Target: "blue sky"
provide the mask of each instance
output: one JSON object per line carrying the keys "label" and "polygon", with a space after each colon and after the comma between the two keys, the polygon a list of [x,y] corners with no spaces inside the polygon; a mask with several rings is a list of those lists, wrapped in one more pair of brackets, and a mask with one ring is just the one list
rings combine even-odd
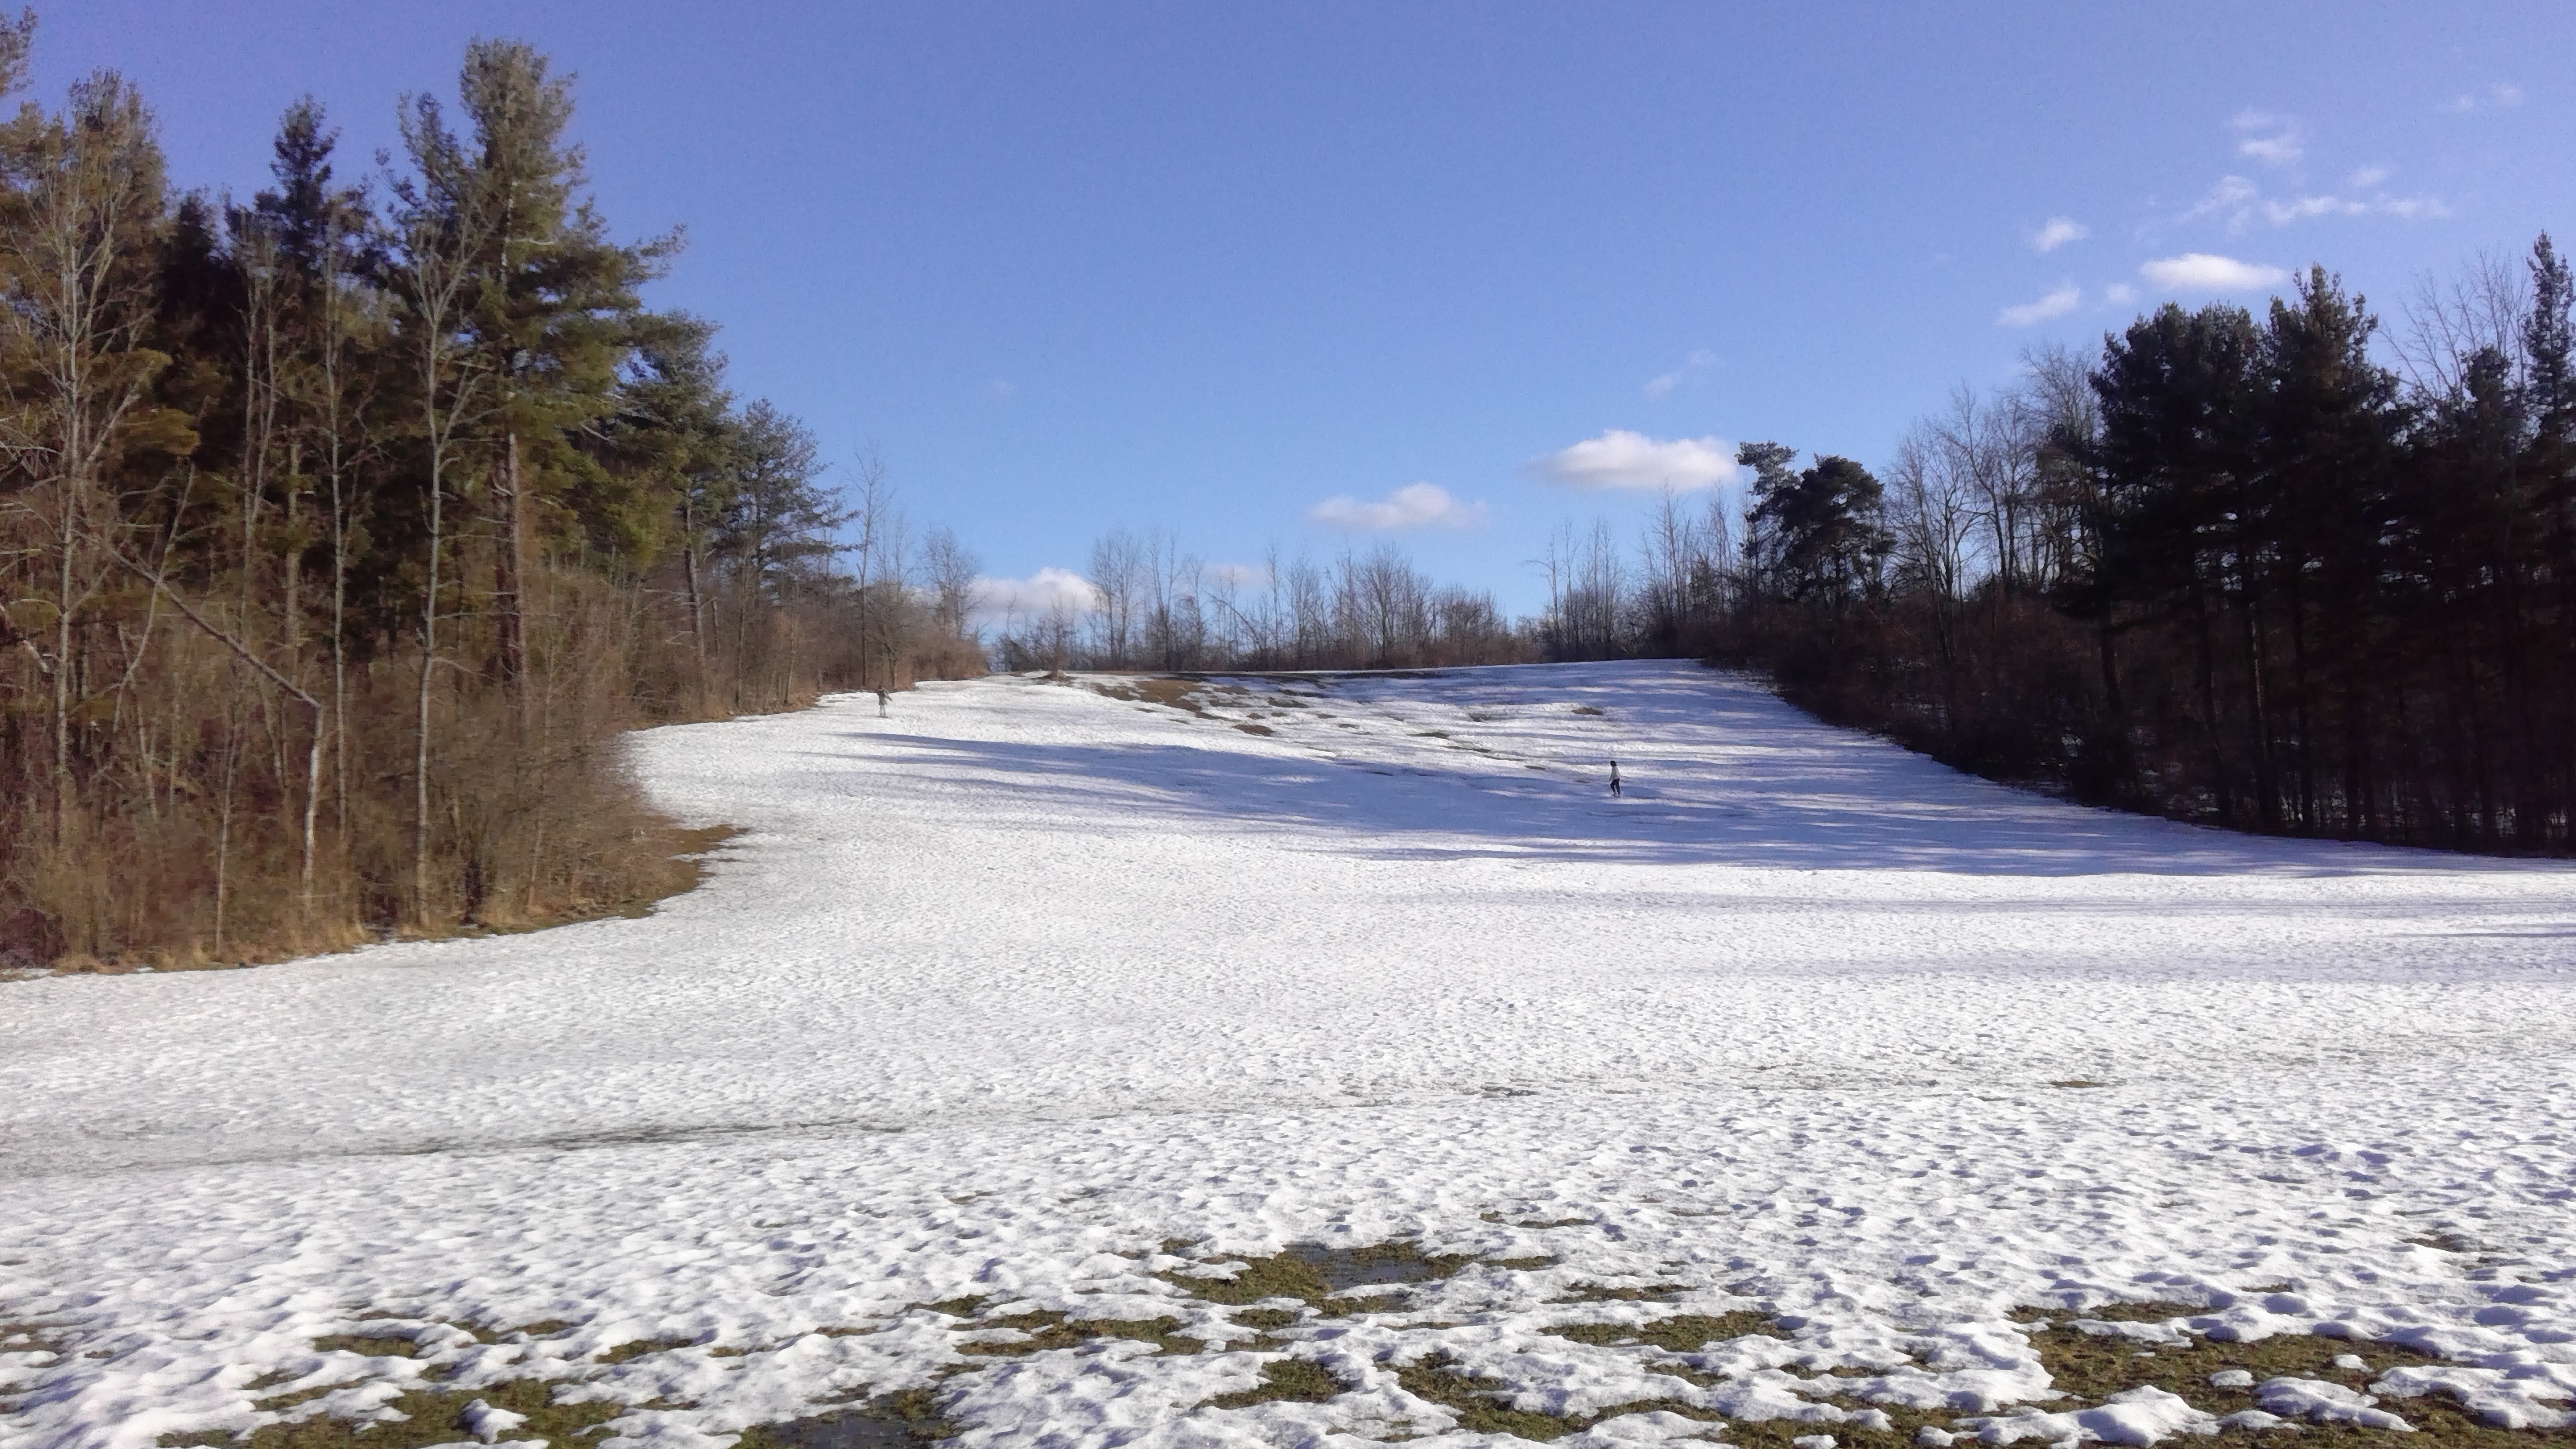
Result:
{"label": "blue sky", "polygon": [[1957,385],[2007,382],[2025,345],[2054,338],[2084,347],[2163,297],[2262,299],[2280,272],[2323,261],[2398,325],[2420,279],[2576,229],[2569,58],[2576,55],[2576,6],[2549,4],[2122,5],[912,4],[713,7],[687,4],[204,5],[89,0],[41,11],[35,89],[48,102],[93,66],[124,70],[158,107],[176,179],[246,191],[261,183],[277,113],[310,90],[345,128],[344,169],[366,169],[403,91],[451,92],[458,53],[477,34],[527,38],[574,72],[600,205],[624,235],[686,226],[691,246],[654,300],[721,321],[737,387],[806,417],[836,458],[879,454],[918,525],[952,525],[1002,578],[1079,565],[1100,529],[1163,527],[1212,563],[1399,539],[1429,568],[1530,608],[1540,590],[1528,563],[1560,520],[1634,528],[1661,478],[1726,487],[1711,459],[1750,437],[1882,463],[1900,433]]}

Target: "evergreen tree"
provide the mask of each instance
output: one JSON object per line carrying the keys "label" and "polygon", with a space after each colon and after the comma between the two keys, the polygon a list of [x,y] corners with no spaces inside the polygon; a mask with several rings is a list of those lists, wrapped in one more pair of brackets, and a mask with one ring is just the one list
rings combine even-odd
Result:
{"label": "evergreen tree", "polygon": [[2280,599],[2280,621],[2288,635],[2288,809],[2305,830],[2324,825],[2317,766],[2331,751],[2321,735],[2329,709],[2341,718],[2343,830],[2358,834],[2370,791],[2364,777],[2369,772],[2367,672],[2380,642],[2378,619],[2384,541],[2391,529],[2393,471],[2401,421],[2395,376],[2371,360],[2368,347],[2378,325],[2361,298],[2348,296],[2320,266],[2299,281],[2296,302],[2275,299],[2261,339],[2259,469],[2268,498],[2271,576],[2265,590]]}
{"label": "evergreen tree", "polygon": [[570,78],[553,74],[548,60],[523,42],[482,40],[469,47],[458,85],[472,146],[444,136],[433,153],[456,173],[445,187],[481,215],[466,304],[470,337],[493,384],[493,410],[486,422],[486,495],[498,533],[494,584],[500,676],[515,681],[525,670],[524,580],[536,549],[550,545],[586,548],[637,566],[659,546],[665,513],[647,475],[613,473],[579,443],[614,410],[618,380],[644,326],[639,290],[679,247],[675,236],[630,246],[615,243],[587,194],[583,152],[566,137],[573,110]]}
{"label": "evergreen tree", "polygon": [[1884,487],[1856,461],[1836,456],[1820,456],[1812,466],[1793,476],[1768,444],[1747,446],[1757,469],[1753,506],[1747,518],[1769,542],[1771,565],[1787,598],[1825,601],[1838,609],[1879,587],[1882,567],[1895,542],[1883,523]]}

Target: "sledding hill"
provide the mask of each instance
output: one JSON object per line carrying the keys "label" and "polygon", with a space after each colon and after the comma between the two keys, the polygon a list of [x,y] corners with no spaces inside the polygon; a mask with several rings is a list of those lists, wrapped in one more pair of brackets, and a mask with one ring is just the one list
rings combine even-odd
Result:
{"label": "sledding hill", "polygon": [[[987,680],[767,717],[641,735],[636,766],[675,815],[744,828],[701,887],[648,917],[218,973],[43,980],[0,989],[0,1324],[6,1441],[126,1445],[313,1414],[361,1419],[413,1388],[409,1423],[563,1392],[623,1435],[674,1442],[829,1413],[934,1414],[975,1442],[1214,1443],[1582,1428],[1599,1437],[1834,1432],[1850,1442],[2062,1403],[2013,1308],[2165,1300],[2230,1333],[2402,1334],[2528,1423],[2548,1423],[2576,1378],[2571,919],[2576,877],[2564,867],[2245,837],[2081,809],[1990,785],[1801,716],[1746,682],[1686,665],[1642,663],[1243,680]],[[2210,1421],[2179,1398],[2096,1410],[2150,1438]]]}

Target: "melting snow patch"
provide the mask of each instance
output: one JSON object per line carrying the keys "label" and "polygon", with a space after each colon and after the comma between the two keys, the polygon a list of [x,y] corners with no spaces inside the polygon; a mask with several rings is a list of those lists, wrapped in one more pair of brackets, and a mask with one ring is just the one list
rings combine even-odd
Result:
{"label": "melting snow patch", "polygon": [[2491,1426],[2510,1429],[2552,1429],[2576,1427],[2576,1414],[2555,1402],[2576,1398],[2576,1354],[2553,1362],[2528,1361],[2504,1369],[2447,1365],[2406,1365],[2391,1370],[2370,1387],[2379,1395],[2392,1398],[2414,1398],[2438,1391],[2454,1397],[2465,1410]]}
{"label": "melting snow patch", "polygon": [[2344,1422],[2363,1427],[2412,1432],[2412,1426],[2400,1416],[2373,1407],[2377,1398],[2329,1381],[2285,1376],[2266,1380],[2255,1390],[2258,1405],[2265,1411],[2286,1418],[2304,1419],[2315,1423]]}
{"label": "melting snow patch", "polygon": [[2056,1443],[2084,1441],[2126,1445],[2148,1445],[2177,1434],[2215,1433],[2218,1420],[2165,1389],[2142,1387],[2108,1396],[2100,1406],[2064,1412],[2023,1411],[2018,1414],[1965,1421],[1980,1442],[2002,1446],[2029,1438]]}

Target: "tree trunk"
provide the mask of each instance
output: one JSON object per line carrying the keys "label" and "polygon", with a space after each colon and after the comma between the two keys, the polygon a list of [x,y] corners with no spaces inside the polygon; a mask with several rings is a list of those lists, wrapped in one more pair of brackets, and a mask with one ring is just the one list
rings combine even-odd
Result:
{"label": "tree trunk", "polygon": [[418,673],[415,711],[413,873],[414,918],[425,923],[429,915],[429,796],[427,780],[431,732],[431,692],[437,653],[436,629],[443,534],[442,483],[437,459],[433,457],[429,482],[428,565],[422,621],[422,656]]}
{"label": "tree trunk", "polygon": [[505,535],[499,554],[499,585],[495,602],[498,617],[500,670],[503,682],[523,698],[526,657],[523,593],[526,574],[527,534],[520,442],[514,429],[507,435],[503,494]]}

